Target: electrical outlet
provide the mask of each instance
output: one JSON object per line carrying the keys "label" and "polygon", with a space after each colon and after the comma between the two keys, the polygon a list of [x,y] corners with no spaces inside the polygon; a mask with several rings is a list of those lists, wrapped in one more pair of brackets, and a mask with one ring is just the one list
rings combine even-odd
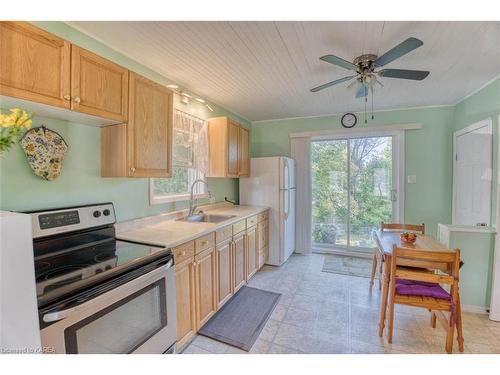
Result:
{"label": "electrical outlet", "polygon": [[408,184],[415,184],[417,182],[416,179],[416,175],[408,175],[407,180]]}

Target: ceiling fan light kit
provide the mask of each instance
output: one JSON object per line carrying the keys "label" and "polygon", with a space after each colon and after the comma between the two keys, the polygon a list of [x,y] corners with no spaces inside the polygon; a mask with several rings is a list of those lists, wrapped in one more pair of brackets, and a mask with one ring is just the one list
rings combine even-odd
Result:
{"label": "ceiling fan light kit", "polygon": [[366,113],[367,97],[371,91],[372,109],[372,119],[374,118],[373,113],[373,97],[375,84],[379,84],[382,88],[384,85],[380,82],[379,77],[412,80],[423,80],[429,75],[429,71],[398,69],[389,69],[375,70],[384,66],[423,45],[422,41],[414,37],[410,37],[401,43],[397,45],[379,57],[374,54],[364,54],[355,58],[352,63],[335,55],[327,55],[320,57],[320,60],[330,63],[355,72],[355,74],[326,83],[311,89],[310,92],[317,92],[334,85],[348,81],[353,80],[347,87],[349,88],[356,85],[356,98],[365,98],[365,123],[367,122],[366,117]]}

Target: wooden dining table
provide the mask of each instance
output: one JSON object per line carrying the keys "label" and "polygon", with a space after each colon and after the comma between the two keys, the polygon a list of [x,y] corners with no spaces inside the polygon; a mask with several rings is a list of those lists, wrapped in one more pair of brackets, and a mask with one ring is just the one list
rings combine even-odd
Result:
{"label": "wooden dining table", "polygon": [[[379,327],[379,336],[382,337],[385,323],[389,286],[391,274],[392,252],[394,247],[432,251],[448,251],[452,252],[453,251],[446,247],[445,245],[431,237],[426,235],[418,234],[415,243],[411,244],[401,241],[400,234],[404,231],[398,231],[380,230],[380,229],[374,232],[374,238],[377,244],[378,251],[379,251],[385,262],[382,298],[380,310]],[[397,265],[406,266],[413,266],[413,264],[399,264]]]}

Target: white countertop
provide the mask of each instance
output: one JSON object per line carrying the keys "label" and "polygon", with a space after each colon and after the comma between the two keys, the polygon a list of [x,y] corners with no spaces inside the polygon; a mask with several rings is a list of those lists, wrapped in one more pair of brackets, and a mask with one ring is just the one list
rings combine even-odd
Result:
{"label": "white countertop", "polygon": [[267,207],[249,206],[230,206],[228,207],[222,207],[204,211],[208,214],[229,215],[235,215],[235,217],[225,221],[217,223],[191,222],[179,221],[172,219],[149,225],[136,229],[127,230],[117,233],[117,239],[132,241],[142,243],[167,247],[174,247],[214,231],[218,229],[234,223],[262,212],[268,209]]}

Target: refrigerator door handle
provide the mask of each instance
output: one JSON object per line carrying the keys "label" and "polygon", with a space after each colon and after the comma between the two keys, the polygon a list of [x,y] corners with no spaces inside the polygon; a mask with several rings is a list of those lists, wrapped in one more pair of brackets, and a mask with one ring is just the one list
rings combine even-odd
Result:
{"label": "refrigerator door handle", "polygon": [[290,192],[287,188],[285,191],[284,189],[284,194],[286,194],[287,198],[286,205],[286,209],[284,213],[285,217],[284,218],[285,222],[288,219],[290,211]]}
{"label": "refrigerator door handle", "polygon": [[290,172],[289,168],[288,159],[287,158],[283,158],[284,165],[283,168],[283,182],[285,185],[285,179],[287,182],[287,184],[282,188],[287,189],[290,187]]}

